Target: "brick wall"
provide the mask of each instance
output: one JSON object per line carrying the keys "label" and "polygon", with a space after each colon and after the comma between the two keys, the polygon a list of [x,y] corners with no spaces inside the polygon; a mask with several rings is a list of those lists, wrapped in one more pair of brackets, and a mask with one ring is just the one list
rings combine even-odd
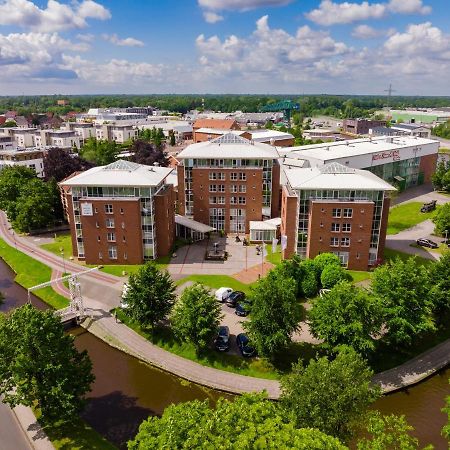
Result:
{"label": "brick wall", "polygon": [[385,245],[388,220],[390,204],[390,197],[385,197],[383,204],[383,208],[382,215],[380,232],[379,243],[377,258],[378,260],[383,261],[384,259],[384,253]]}
{"label": "brick wall", "polygon": [[430,183],[431,181],[431,177],[435,172],[438,158],[438,154],[432,154],[430,155],[422,156],[420,162],[420,166],[419,168],[420,172],[424,172],[424,182],[426,183]]}
{"label": "brick wall", "polygon": [[175,234],[175,218],[174,211],[175,193],[172,186],[170,184],[165,190],[159,193],[154,197],[155,205],[155,221],[157,250],[157,257],[161,257],[170,254],[173,245]]}
{"label": "brick wall", "polygon": [[287,188],[283,185],[282,189],[281,202],[281,218],[282,220],[280,230],[281,235],[287,236],[287,247],[282,253],[282,258],[287,259],[291,257],[295,254],[296,250],[295,246],[296,242],[297,224],[297,218],[298,214],[297,207],[297,195],[290,195]]}

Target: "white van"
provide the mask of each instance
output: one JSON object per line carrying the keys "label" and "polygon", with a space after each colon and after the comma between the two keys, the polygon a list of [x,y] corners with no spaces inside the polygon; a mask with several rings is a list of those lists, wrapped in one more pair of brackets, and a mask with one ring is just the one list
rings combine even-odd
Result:
{"label": "white van", "polygon": [[216,299],[221,302],[225,302],[225,301],[230,295],[233,291],[234,290],[228,287],[220,287],[220,288],[216,290],[215,295]]}

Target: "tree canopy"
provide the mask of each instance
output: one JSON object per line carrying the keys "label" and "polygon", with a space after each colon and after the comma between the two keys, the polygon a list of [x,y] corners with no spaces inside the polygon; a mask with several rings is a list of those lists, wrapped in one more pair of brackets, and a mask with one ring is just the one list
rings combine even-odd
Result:
{"label": "tree canopy", "polygon": [[180,449],[197,449],[201,448],[220,449],[269,449],[276,450],[280,449],[307,450],[343,450],[348,449],[336,439],[317,430],[306,428],[296,429],[293,424],[285,420],[278,406],[274,403],[269,401],[260,394],[248,394],[237,397],[232,401],[221,398],[214,409],[209,406],[208,401],[201,402],[197,400],[170,406],[166,408],[161,418],[151,417],[142,423],[136,438],[128,443],[128,450],[145,450],[167,448],[175,450]]}
{"label": "tree canopy", "polygon": [[374,338],[380,335],[384,312],[382,304],[380,300],[366,291],[355,286],[348,282],[342,281],[335,285],[330,291],[315,300],[309,314],[310,327],[313,335],[319,339],[324,340],[325,344],[329,349],[334,350],[343,345],[351,346],[360,354],[365,355],[374,350],[375,346]]}
{"label": "tree canopy", "polygon": [[175,291],[175,286],[168,272],[159,270],[154,262],[148,262],[138,270],[138,272],[129,276],[128,287],[123,300],[128,305],[125,309],[126,314],[138,322],[144,327],[152,328],[160,321],[166,318],[171,310],[176,298]]}
{"label": "tree canopy", "polygon": [[83,406],[86,393],[90,391],[90,386],[94,379],[91,362],[86,351],[80,352],[74,346],[74,337],[65,333],[58,317],[51,311],[40,311],[28,303],[7,315],[0,315],[0,395],[5,396],[3,401],[13,407],[17,405],[36,406],[42,410],[43,419],[67,418],[76,414]]}
{"label": "tree canopy", "polygon": [[54,179],[59,182],[75,172],[79,171],[83,171],[93,167],[93,164],[84,160],[75,154],[70,154],[65,150],[58,148],[51,148],[44,156],[43,160],[45,179],[47,180]]}
{"label": "tree canopy", "polygon": [[135,140],[130,148],[130,152],[132,153],[130,160],[139,164],[152,165],[156,163],[160,166],[167,167],[169,163],[167,156],[164,152],[161,146],[156,146],[156,145],[141,139]]}
{"label": "tree canopy", "polygon": [[80,150],[80,156],[84,159],[98,166],[108,165],[116,160],[120,152],[120,148],[115,141],[101,140],[92,137],[87,139],[83,146]]}
{"label": "tree canopy", "polygon": [[435,215],[432,219],[435,226],[435,233],[439,235],[444,235],[447,229],[448,237],[450,237],[450,202],[439,207]]}
{"label": "tree canopy", "polygon": [[207,288],[197,282],[192,286],[187,287],[183,292],[180,298],[175,305],[171,318],[173,329],[176,335],[183,340],[192,343],[196,349],[197,353],[199,353],[207,348],[216,334],[222,317],[221,308],[215,297],[211,294]]}
{"label": "tree canopy", "polygon": [[365,421],[368,406],[380,396],[380,390],[371,386],[371,378],[373,373],[368,367],[365,361],[351,348],[343,348],[333,361],[324,356],[312,361],[305,367],[301,361],[294,365],[291,374],[285,376],[281,381],[282,390],[281,403],[287,416],[299,427],[306,427],[315,428],[327,434],[338,438],[344,442],[348,441]]}
{"label": "tree canopy", "polygon": [[435,329],[432,316],[433,308],[433,302],[430,293],[430,278],[427,269],[421,265],[412,257],[403,262],[398,256],[395,260],[381,266],[374,271],[372,278],[371,290],[382,302],[384,310],[384,323],[386,327],[386,332],[384,339],[393,344],[398,345],[410,344],[414,336],[427,331],[431,331]]}
{"label": "tree canopy", "polygon": [[285,276],[283,272],[273,268],[266,277],[259,280],[251,293],[252,311],[250,316],[250,320],[244,323],[244,328],[248,333],[251,340],[260,355],[272,358],[284,347],[290,343],[292,334],[298,329],[303,309],[296,297],[296,284],[293,279]]}

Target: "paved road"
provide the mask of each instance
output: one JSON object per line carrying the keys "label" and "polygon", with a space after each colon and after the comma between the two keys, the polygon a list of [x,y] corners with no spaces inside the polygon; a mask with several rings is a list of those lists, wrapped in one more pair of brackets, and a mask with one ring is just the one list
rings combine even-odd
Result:
{"label": "paved road", "polygon": [[24,433],[14,413],[8,406],[1,402],[0,403],[0,450],[34,450]]}

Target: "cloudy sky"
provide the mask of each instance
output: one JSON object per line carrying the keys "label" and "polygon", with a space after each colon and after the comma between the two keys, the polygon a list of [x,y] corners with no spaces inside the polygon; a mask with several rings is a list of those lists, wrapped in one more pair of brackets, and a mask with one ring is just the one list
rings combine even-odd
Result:
{"label": "cloudy sky", "polygon": [[450,95],[450,0],[118,0],[0,0],[0,95],[25,94],[140,93],[300,93],[382,94],[391,82],[399,95]]}

